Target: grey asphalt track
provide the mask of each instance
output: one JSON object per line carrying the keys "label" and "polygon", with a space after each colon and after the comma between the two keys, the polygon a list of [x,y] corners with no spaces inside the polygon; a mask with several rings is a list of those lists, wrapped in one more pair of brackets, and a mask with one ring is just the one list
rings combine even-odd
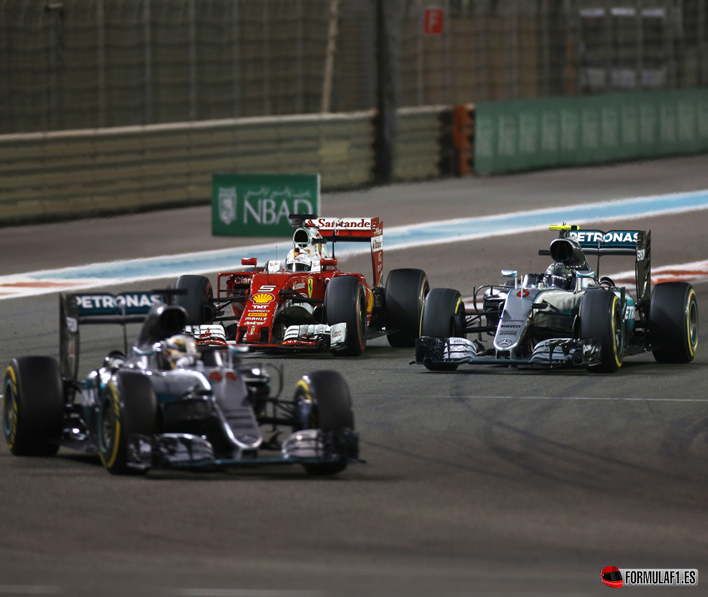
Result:
{"label": "grey asphalt track", "polygon": [[[311,479],[296,467],[207,474],[154,473],[145,478],[112,478],[95,460],[62,450],[56,458],[16,458],[0,446],[0,594],[141,595],[239,597],[356,596],[599,595],[607,592],[599,577],[602,567],[698,568],[705,585],[708,573],[708,338],[703,332],[696,361],[687,365],[658,365],[647,355],[627,361],[616,375],[591,375],[581,371],[547,373],[498,368],[470,368],[440,375],[409,365],[411,350],[391,349],[383,340],[374,341],[359,359],[334,359],[328,355],[270,360],[286,365],[286,393],[303,372],[332,367],[342,372],[351,387],[365,464],[352,466],[335,479]],[[334,215],[382,215],[388,225],[553,205],[708,187],[708,158],[703,156],[602,168],[551,171],[500,178],[451,180],[325,196],[325,212]],[[3,230],[0,240],[4,274],[97,261],[219,247],[235,243],[209,237],[208,208],[193,209]],[[547,260],[535,254],[554,236],[550,233],[532,234],[386,253],[385,268],[416,266],[427,270],[433,286],[452,286],[469,295],[474,284],[497,280],[500,267],[542,272]],[[57,354],[57,302],[55,294],[1,302],[0,362],[26,354]],[[654,265],[708,259],[707,212],[633,221],[652,230]],[[122,341],[117,329],[106,333],[91,329],[84,337],[82,360],[86,370]],[[636,595],[703,594],[699,589],[635,589]],[[708,313],[708,284],[696,284],[700,309]],[[369,272],[368,258],[350,257],[345,266]],[[620,260],[602,267],[605,273],[633,267]]]}

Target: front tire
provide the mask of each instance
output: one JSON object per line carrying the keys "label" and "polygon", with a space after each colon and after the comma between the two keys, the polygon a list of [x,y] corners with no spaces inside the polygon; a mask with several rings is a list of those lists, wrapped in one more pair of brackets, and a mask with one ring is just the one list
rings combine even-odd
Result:
{"label": "front tire", "polygon": [[624,321],[620,298],[613,292],[609,290],[589,290],[583,297],[580,308],[581,338],[585,340],[599,340],[601,344],[600,364],[591,366],[587,369],[592,372],[604,372],[611,373],[616,371],[622,366],[624,350],[624,338],[623,329]]}
{"label": "front tire", "polygon": [[13,358],[7,369],[4,384],[3,415],[3,429],[6,442],[12,454],[19,456],[48,456],[57,454],[63,430],[64,396],[62,379],[58,363],[54,358],[40,356]]}
{"label": "front tire", "polygon": [[[303,421],[302,428],[318,429],[331,434],[336,439],[345,433],[354,431],[354,417],[350,392],[347,384],[343,377],[337,371],[316,371],[302,377],[297,384],[294,399],[296,403],[306,402],[310,404],[309,416],[307,421]],[[348,454],[342,453],[335,462],[308,464],[303,465],[308,474],[315,475],[332,475],[342,471],[348,466]]]}
{"label": "front tire", "polygon": [[443,288],[433,288],[428,295],[422,314],[421,331],[421,336],[428,336],[442,338],[457,337],[466,338],[465,305],[458,290]]}
{"label": "front tire", "polygon": [[[428,295],[423,310],[421,324],[421,336],[427,336],[439,338],[446,338],[457,337],[466,338],[466,319],[465,306],[459,291],[447,288],[433,288]],[[459,365],[454,363],[433,363],[425,362],[425,368],[434,371],[455,371]]]}
{"label": "front tire", "polygon": [[107,387],[100,404],[98,423],[98,443],[99,455],[105,468],[112,474],[139,474],[146,471],[130,467],[130,448],[129,443],[133,435],[138,434],[149,436],[156,434],[157,410],[157,402],[150,378],[140,373],[129,371],[119,371]]}
{"label": "front tire", "polygon": [[658,348],[652,350],[655,360],[660,363],[687,363],[693,360],[697,351],[699,331],[698,305],[695,291],[690,284],[683,282],[667,282],[655,286],[651,297],[649,318],[652,346],[656,345]]}
{"label": "front tire", "polygon": [[352,276],[339,276],[331,279],[327,287],[325,295],[325,303],[327,322],[330,326],[334,324],[346,323],[346,345],[344,349],[331,351],[336,356],[358,356],[363,352],[366,345],[367,317],[366,292],[364,286],[358,277]]}
{"label": "front tire", "polygon": [[175,296],[175,304],[184,308],[187,313],[187,325],[198,325],[207,324],[213,321],[213,289],[210,281],[206,276],[192,275],[182,275],[177,280],[175,286],[175,290],[185,290],[186,294],[179,294]]}
{"label": "front tire", "polygon": [[409,268],[391,270],[388,276],[385,287],[385,303],[386,327],[397,331],[386,336],[390,345],[394,347],[415,347],[415,341],[420,335],[420,325],[424,303],[431,288],[424,270]]}

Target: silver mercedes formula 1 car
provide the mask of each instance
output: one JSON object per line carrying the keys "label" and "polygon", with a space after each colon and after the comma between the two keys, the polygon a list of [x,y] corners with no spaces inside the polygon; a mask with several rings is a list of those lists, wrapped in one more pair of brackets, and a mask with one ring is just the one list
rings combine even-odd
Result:
{"label": "silver mercedes formula 1 car", "polygon": [[[248,347],[210,348],[199,351],[193,338],[182,334],[188,313],[180,306],[161,304],[161,294],[132,292],[115,295],[103,293],[62,295],[60,299],[60,362],[46,356],[26,356],[12,359],[5,374],[2,416],[4,436],[11,453],[21,456],[56,454],[60,446],[98,455],[109,473],[143,473],[152,468],[197,469],[277,464],[301,464],[309,474],[332,474],[340,472],[359,455],[349,388],[340,374],[334,371],[316,371],[300,378],[291,399],[271,395],[271,376],[265,366],[241,358]],[[143,321],[138,337],[130,350],[109,352],[100,366],[79,380],[79,326],[87,324],[124,324]],[[180,291],[164,291],[169,295]]]}
{"label": "silver mercedes formula 1 car", "polygon": [[[474,311],[467,313],[460,293],[452,289],[434,289],[428,294],[422,315],[421,336],[416,343],[415,363],[434,371],[452,371],[462,364],[496,364],[550,368],[563,367],[585,367],[592,372],[615,372],[621,367],[625,357],[651,351],[658,362],[687,363],[693,360],[698,346],[699,320],[696,293],[690,284],[683,282],[667,282],[651,287],[651,231],[625,230],[581,230],[579,226],[564,225],[549,227],[560,233],[540,255],[550,255],[554,261],[543,274],[531,273],[519,277],[515,270],[502,270],[502,275],[509,278],[504,285],[484,285],[474,289]],[[617,287],[610,278],[598,276],[600,257],[606,255],[627,255],[635,261],[636,288]],[[592,269],[585,255],[597,255],[597,269]],[[472,340],[466,334],[475,334]]]}

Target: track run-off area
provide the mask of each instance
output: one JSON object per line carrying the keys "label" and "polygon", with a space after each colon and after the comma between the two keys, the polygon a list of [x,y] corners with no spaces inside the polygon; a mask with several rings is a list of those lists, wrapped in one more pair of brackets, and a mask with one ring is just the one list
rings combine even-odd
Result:
{"label": "track run-off area", "polygon": [[[385,235],[385,247],[388,251],[447,244],[503,236],[508,237],[534,231],[547,230],[549,223],[571,222],[575,224],[625,222],[641,218],[667,216],[708,209],[708,189],[696,192],[620,199],[614,201],[541,209],[488,216],[442,220],[389,228]],[[285,255],[292,246],[290,241],[237,247],[226,249],[116,261],[9,275],[0,277],[0,299],[10,298],[111,285],[126,284],[187,274],[198,274],[217,271],[228,271],[246,255],[257,258],[260,264],[276,255]],[[676,272],[706,276],[708,261],[664,267],[665,276],[672,276]],[[337,252],[339,257],[367,254],[370,248],[343,244]],[[622,272],[622,280],[628,275]]]}
{"label": "track run-off area", "polygon": [[[696,360],[687,365],[658,365],[650,354],[628,359],[616,374],[598,375],[580,371],[545,372],[485,367],[463,368],[453,373],[432,373],[411,364],[412,350],[392,348],[383,340],[372,341],[360,359],[340,359],[328,355],[257,358],[285,367],[284,392],[291,393],[300,374],[319,369],[337,369],[350,383],[363,460],[332,480],[309,478],[298,467],[196,474],[155,472],[143,478],[111,477],[96,460],[63,449],[53,458],[16,458],[0,447],[0,494],[4,512],[0,545],[0,594],[131,595],[250,597],[561,595],[598,595],[610,590],[599,581],[601,568],[694,568],[708,576],[708,339],[702,331]],[[469,298],[476,285],[500,281],[499,269],[543,272],[549,259],[537,255],[555,236],[546,226],[564,222],[600,229],[651,229],[654,281],[693,280],[704,321],[708,315],[708,211],[708,157],[700,156],[605,167],[549,171],[486,179],[469,178],[400,185],[323,196],[323,215],[343,217],[381,216],[385,224],[384,268],[421,267],[434,287],[453,287]],[[114,290],[164,287],[181,273],[238,269],[241,257],[252,257],[262,239],[211,238],[209,206],[98,219],[2,229],[0,359],[58,352],[58,290],[88,287]],[[93,327],[82,336],[81,373],[99,365],[107,352],[122,345],[122,331]],[[613,257],[601,262],[602,273],[632,286],[632,259]],[[346,254],[338,249],[341,267],[369,274],[370,257],[360,252]],[[695,594],[701,588],[637,588],[642,595]],[[198,260],[216,256],[220,260],[193,266]],[[261,257],[274,258],[270,242]]]}

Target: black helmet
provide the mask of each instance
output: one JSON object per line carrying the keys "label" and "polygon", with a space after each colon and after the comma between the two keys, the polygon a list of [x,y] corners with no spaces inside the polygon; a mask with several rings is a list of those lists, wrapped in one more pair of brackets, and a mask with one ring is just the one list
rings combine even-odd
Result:
{"label": "black helmet", "polygon": [[558,288],[566,290],[570,290],[573,286],[574,272],[561,263],[554,263],[548,267],[544,275],[543,280],[545,286]]}

